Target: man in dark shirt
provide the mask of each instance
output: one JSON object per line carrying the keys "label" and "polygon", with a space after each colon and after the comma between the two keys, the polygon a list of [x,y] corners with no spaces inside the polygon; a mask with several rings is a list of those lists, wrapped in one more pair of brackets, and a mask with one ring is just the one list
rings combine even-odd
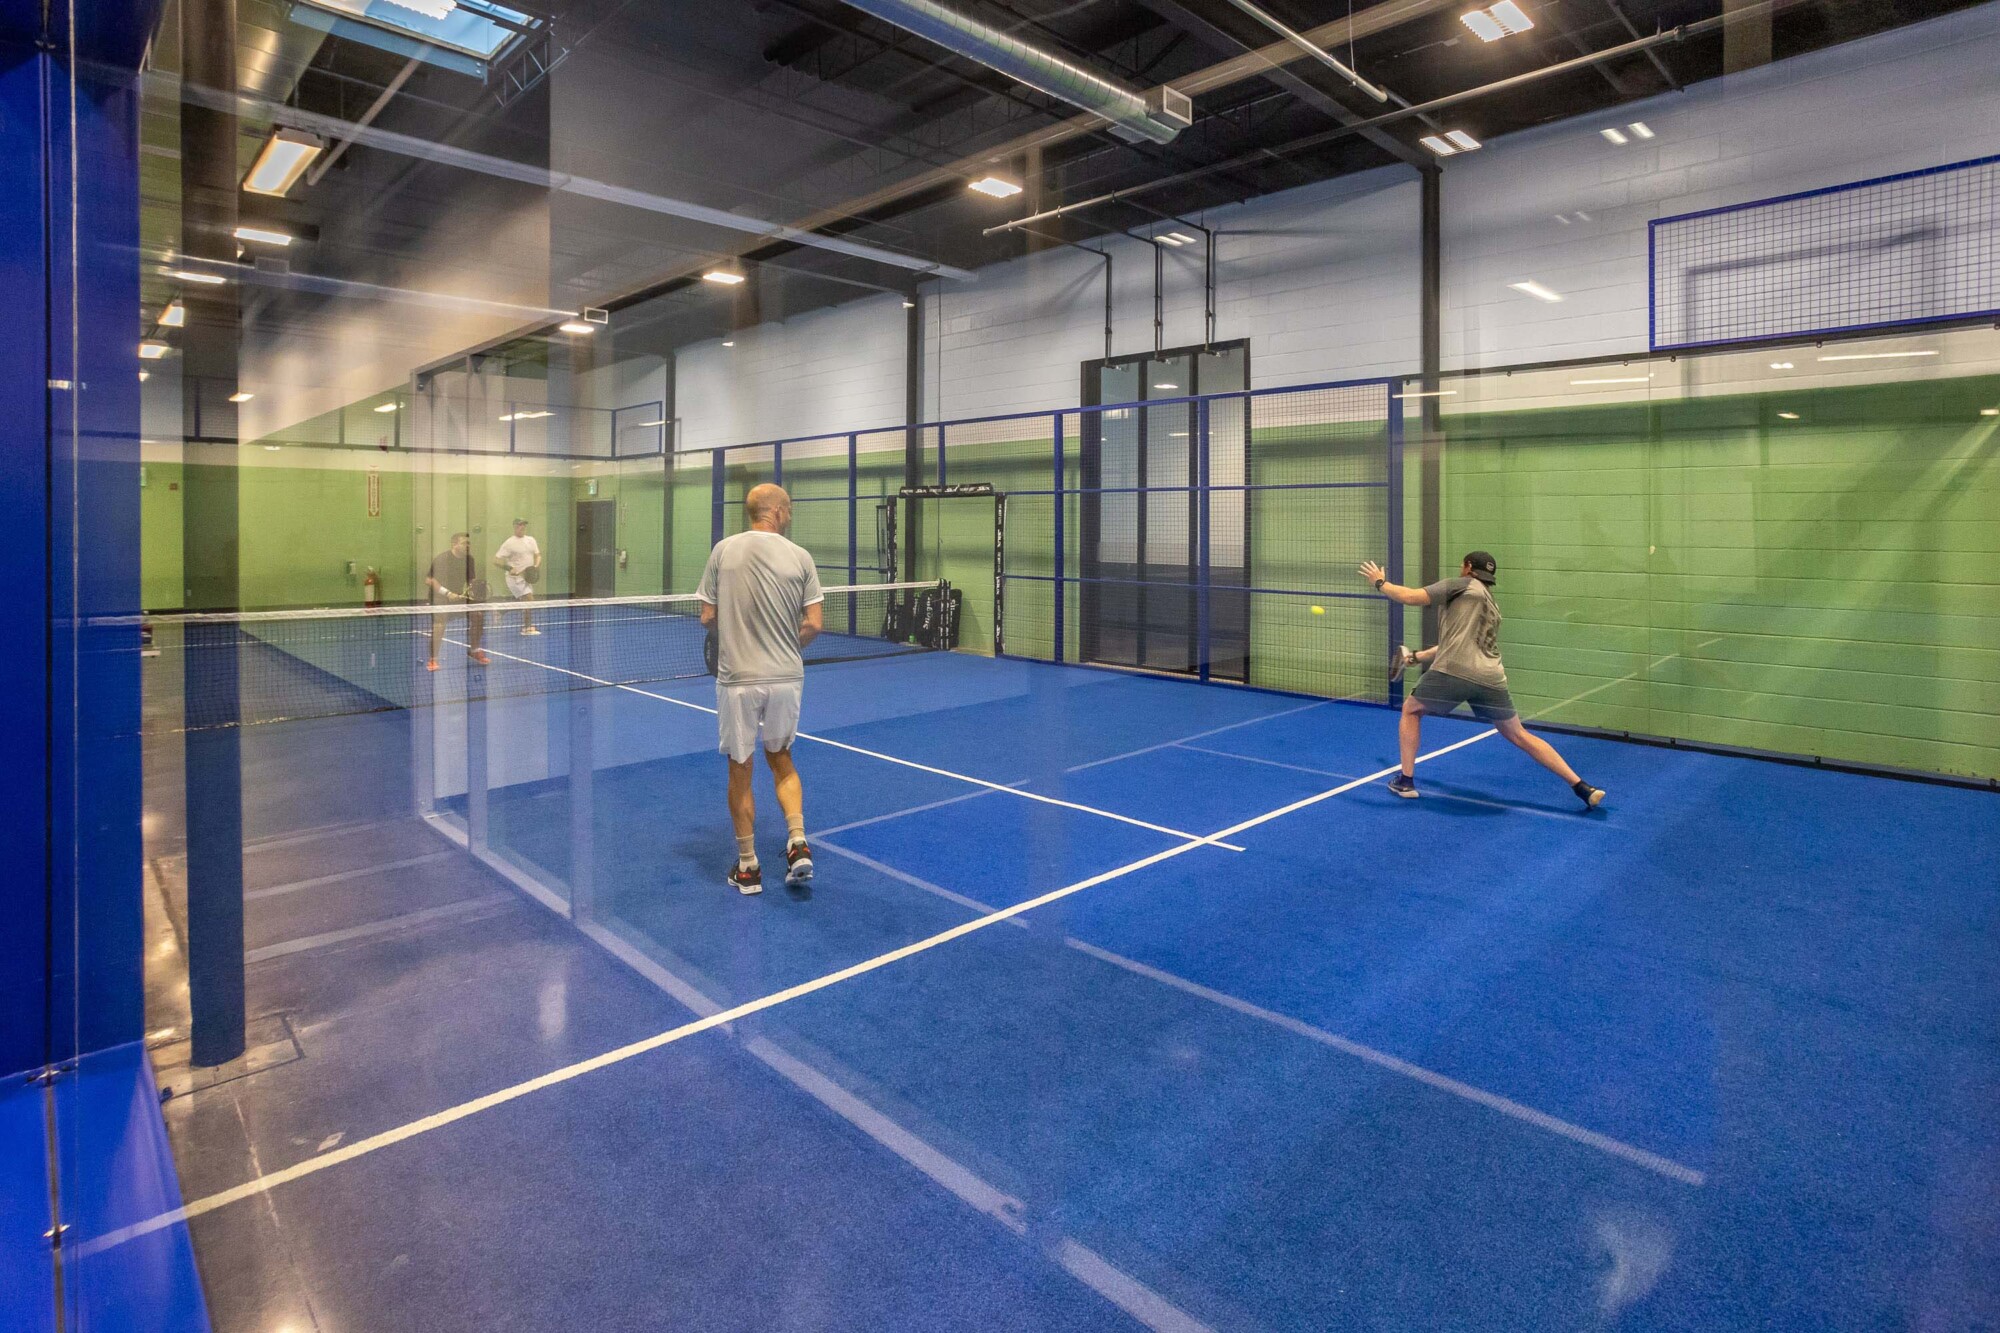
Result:
{"label": "man in dark shirt", "polygon": [[1360,574],[1385,596],[1406,606],[1439,606],[1439,644],[1416,654],[1399,645],[1391,669],[1392,681],[1412,662],[1428,666],[1418,687],[1405,699],[1399,730],[1401,772],[1388,785],[1399,796],[1412,799],[1419,795],[1414,779],[1414,764],[1420,741],[1421,718],[1427,712],[1450,714],[1459,704],[1467,704],[1476,718],[1491,724],[1497,732],[1564,780],[1587,807],[1597,807],[1606,793],[1582,780],[1551,745],[1526,730],[1513,704],[1499,652],[1498,633],[1502,617],[1489,588],[1497,582],[1497,563],[1490,553],[1475,550],[1463,559],[1460,576],[1417,589],[1389,583],[1383,569],[1372,561],[1362,564]]}
{"label": "man in dark shirt", "polygon": [[[459,532],[453,534],[450,548],[434,557],[427,572],[426,582],[433,605],[455,602],[474,604],[483,599],[481,584],[475,578],[475,563],[471,553],[469,533]],[[470,609],[466,616],[468,658],[476,664],[487,665],[491,660],[482,647],[484,612]],[[427,670],[434,672],[439,669],[438,656],[444,633],[446,616],[440,614],[431,616]]]}

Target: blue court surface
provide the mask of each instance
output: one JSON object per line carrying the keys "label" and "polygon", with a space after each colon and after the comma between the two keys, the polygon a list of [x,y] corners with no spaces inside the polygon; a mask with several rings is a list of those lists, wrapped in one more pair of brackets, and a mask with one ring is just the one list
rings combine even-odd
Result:
{"label": "blue court surface", "polygon": [[[784,827],[759,775],[765,893],[745,899],[722,883],[731,849],[706,681],[487,702],[492,763],[523,728],[590,725],[596,759],[587,784],[555,771],[408,811],[407,754],[465,704],[244,729],[251,1013],[284,1057],[163,1108],[185,1206],[85,1238],[80,1271],[116,1274],[162,1238],[189,1237],[216,1329],[1972,1329],[2000,1309],[2000,848],[1990,793],[1578,737],[1552,739],[1611,800],[1597,813],[1483,726],[1429,721],[1417,802],[1389,794],[1396,719],[1388,710],[1099,671],[942,655],[814,668],[798,756],[819,868],[807,894],[778,883]],[[484,862],[450,840],[481,824]]]}

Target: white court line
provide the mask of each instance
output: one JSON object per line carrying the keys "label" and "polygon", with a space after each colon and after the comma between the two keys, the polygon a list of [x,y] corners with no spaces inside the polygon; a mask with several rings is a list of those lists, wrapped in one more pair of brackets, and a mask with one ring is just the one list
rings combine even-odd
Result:
{"label": "white court line", "polygon": [[[1565,1120],[1295,1018],[1088,943],[1073,936],[1065,936],[1065,946],[1103,962],[1279,1028],[1430,1087],[1687,1184],[1699,1186],[1706,1182],[1704,1173],[1666,1157]],[[910,874],[896,870],[829,841],[821,843],[825,848],[920,890],[980,912],[992,912],[992,907]]]}
{"label": "white court line", "polygon": [[1334,700],[1318,700],[1303,705],[1217,727],[1174,740],[1165,741],[1120,754],[1076,765],[1064,771],[1074,773],[1182,745],[1188,742],[1202,739],[1326,706]]}
{"label": "white court line", "polygon": [[[967,801],[979,799],[989,794],[987,790],[979,790],[831,827],[807,834],[810,840],[816,841],[832,835]],[[1009,786],[1022,786],[1026,780],[1022,780]]]}
{"label": "white court line", "polygon": [[276,885],[246,892],[244,896],[246,901],[256,901],[313,888],[364,878],[373,874],[423,865],[451,857],[453,853],[441,851],[395,861]]}
{"label": "white court line", "polygon": [[[93,1255],[130,1240],[187,1221],[542,1091],[772,1008],[778,1007],[923,953],[1089,889],[1148,868],[1309,807],[1397,771],[1392,767],[1256,816],[1204,838],[1192,837],[1174,846],[953,927],[847,967],[737,1005],[457,1105],[412,1122],[352,1142],[83,1243],[79,1255]],[[1498,734],[1491,729],[1418,757],[1419,764]]]}
{"label": "white court line", "polygon": [[[1574,822],[1574,816],[1557,811],[1461,795],[1430,787],[1424,791],[1425,798],[1468,804],[1505,811]],[[1350,775],[1253,756],[1183,744],[1178,747],[1192,752],[1240,760],[1265,766],[1333,779],[1345,779]],[[1588,827],[1601,827],[1598,823],[1586,821]]]}
{"label": "white court line", "polygon": [[[1221,835],[1198,835],[1099,808],[1036,793],[1028,790],[921,763],[800,731],[797,738],[919,771],[992,790],[1011,794],[1027,800],[1093,815],[1168,836],[1240,852],[1244,848],[1221,840]],[[598,678],[579,672],[488,648],[488,654],[541,668],[600,685],[712,715],[717,710],[689,701]],[[465,646],[458,640],[447,640],[457,646]]]}

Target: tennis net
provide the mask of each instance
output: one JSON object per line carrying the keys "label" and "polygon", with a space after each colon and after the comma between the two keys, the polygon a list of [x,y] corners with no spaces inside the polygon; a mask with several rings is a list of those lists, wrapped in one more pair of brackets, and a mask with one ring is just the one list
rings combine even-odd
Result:
{"label": "tennis net", "polygon": [[[91,625],[108,651],[143,651],[153,658],[148,671],[181,673],[183,731],[336,716],[594,687],[656,685],[703,677],[712,671],[710,636],[699,622],[700,599],[682,595],[293,611],[177,614],[107,618]],[[918,600],[937,583],[894,583],[825,588],[824,629],[804,651],[808,666],[888,658],[934,650],[916,634]],[[526,634],[528,615],[538,633]],[[474,658],[475,638],[485,661]]]}

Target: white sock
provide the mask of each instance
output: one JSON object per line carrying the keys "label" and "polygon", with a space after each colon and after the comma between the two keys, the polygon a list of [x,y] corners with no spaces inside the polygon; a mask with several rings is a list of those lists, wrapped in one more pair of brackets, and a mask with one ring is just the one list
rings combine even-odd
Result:
{"label": "white sock", "polygon": [[748,870],[754,868],[758,865],[758,860],[755,850],[754,835],[740,836],[736,839],[738,848],[739,860],[739,869]]}
{"label": "white sock", "polygon": [[796,816],[787,816],[788,839],[787,843],[788,849],[806,841],[804,819],[802,813]]}

